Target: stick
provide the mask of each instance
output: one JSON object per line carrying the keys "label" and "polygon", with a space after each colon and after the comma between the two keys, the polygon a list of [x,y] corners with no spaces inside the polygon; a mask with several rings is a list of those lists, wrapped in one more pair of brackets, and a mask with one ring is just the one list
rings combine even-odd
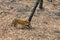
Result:
{"label": "stick", "polygon": [[30,22],[31,21],[36,9],[40,1],[41,0],[37,0],[37,1],[34,7],[30,16],[28,20]]}

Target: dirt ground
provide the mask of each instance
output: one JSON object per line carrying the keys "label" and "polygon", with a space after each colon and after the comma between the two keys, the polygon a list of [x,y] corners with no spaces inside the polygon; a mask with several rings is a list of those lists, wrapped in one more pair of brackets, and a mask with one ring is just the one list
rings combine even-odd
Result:
{"label": "dirt ground", "polygon": [[20,25],[17,26],[17,28],[12,26],[11,25],[12,21],[15,17],[20,18],[27,18],[25,19],[29,18],[29,17],[36,2],[36,0],[0,0],[0,40],[60,40],[60,0],[53,0],[53,2],[49,2],[48,0],[44,0],[44,6],[43,4],[44,10],[40,10],[39,7],[39,5],[32,19],[31,24],[33,28],[34,29],[27,30],[29,29],[20,29]]}

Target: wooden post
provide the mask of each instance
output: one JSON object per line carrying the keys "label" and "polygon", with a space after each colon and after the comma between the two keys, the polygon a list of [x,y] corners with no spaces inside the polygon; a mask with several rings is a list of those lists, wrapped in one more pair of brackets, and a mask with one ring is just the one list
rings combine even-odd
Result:
{"label": "wooden post", "polygon": [[42,9],[43,9],[43,0],[40,0],[40,3],[39,8]]}
{"label": "wooden post", "polygon": [[50,2],[52,2],[52,0],[47,0]]}

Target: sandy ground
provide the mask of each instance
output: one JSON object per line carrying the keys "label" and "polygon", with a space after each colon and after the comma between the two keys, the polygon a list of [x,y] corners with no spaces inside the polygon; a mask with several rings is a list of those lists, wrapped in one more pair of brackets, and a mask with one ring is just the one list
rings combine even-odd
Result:
{"label": "sandy ground", "polygon": [[37,9],[35,13],[33,18],[32,19],[31,24],[33,28],[34,29],[27,30],[29,29],[20,29],[20,28],[19,24],[17,28],[16,28],[12,26],[11,25],[12,20],[16,17],[21,18],[28,18],[30,15],[36,1],[37,0],[0,0],[0,40],[60,40],[60,0],[54,0],[52,3],[47,1],[48,0],[44,0],[44,10],[40,10],[39,7]]}

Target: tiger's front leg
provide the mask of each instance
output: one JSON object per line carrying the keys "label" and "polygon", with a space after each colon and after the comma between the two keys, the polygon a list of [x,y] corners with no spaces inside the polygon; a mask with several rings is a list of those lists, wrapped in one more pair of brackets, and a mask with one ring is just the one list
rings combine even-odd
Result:
{"label": "tiger's front leg", "polygon": [[32,28],[31,24],[29,22],[21,25],[23,25],[23,28],[30,29]]}

